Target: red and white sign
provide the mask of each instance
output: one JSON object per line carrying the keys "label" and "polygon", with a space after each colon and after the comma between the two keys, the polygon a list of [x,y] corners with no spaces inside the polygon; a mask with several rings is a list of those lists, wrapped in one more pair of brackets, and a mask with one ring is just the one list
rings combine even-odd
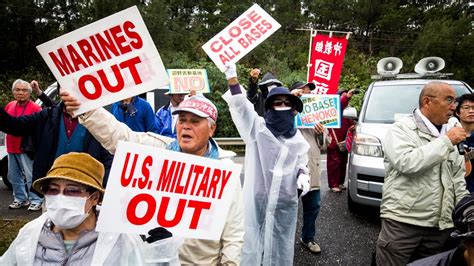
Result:
{"label": "red and white sign", "polygon": [[236,63],[253,49],[270,36],[282,26],[275,20],[257,4],[255,4],[246,11],[223,30],[206,43],[202,47],[207,54],[221,71],[225,70],[224,66],[227,62]]}
{"label": "red and white sign", "polygon": [[346,37],[338,37],[327,35],[317,34],[312,37],[309,65],[308,78],[308,82],[312,82],[317,86],[313,92],[314,94],[337,94],[339,80],[341,74],[344,57],[348,41]]}
{"label": "red and white sign", "polygon": [[97,231],[127,233],[146,234],[150,230],[159,226],[166,228],[175,235],[191,238],[219,240],[221,235],[232,200],[240,185],[239,179],[242,166],[229,161],[221,161],[153,147],[121,141],[117,147],[97,225]]}
{"label": "red and white sign", "polygon": [[76,115],[130,97],[170,84],[168,77],[160,56],[136,6],[127,9],[37,46],[38,50],[62,88],[72,93],[81,103],[80,109],[75,112]]}
{"label": "red and white sign", "polygon": [[210,93],[210,88],[206,69],[169,69],[167,70],[170,81],[170,93],[190,93],[191,91],[195,91],[198,93]]}

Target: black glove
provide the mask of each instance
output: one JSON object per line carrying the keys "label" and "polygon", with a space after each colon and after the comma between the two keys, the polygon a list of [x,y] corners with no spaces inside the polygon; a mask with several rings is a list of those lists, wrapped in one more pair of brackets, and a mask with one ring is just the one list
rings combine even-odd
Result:
{"label": "black glove", "polygon": [[152,243],[156,241],[172,237],[172,233],[170,232],[166,229],[162,227],[158,227],[153,229],[148,232],[149,236],[144,240],[148,243]]}

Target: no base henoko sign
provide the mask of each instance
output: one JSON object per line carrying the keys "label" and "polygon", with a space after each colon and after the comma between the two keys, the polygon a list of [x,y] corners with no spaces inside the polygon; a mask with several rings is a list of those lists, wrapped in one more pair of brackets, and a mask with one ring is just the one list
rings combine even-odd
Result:
{"label": "no base henoko sign", "polygon": [[81,101],[81,108],[74,113],[79,114],[106,105],[122,99],[134,96],[159,87],[166,86],[169,82],[166,72],[159,54],[151,38],[136,6],[127,9],[37,46],[38,50],[62,88],[70,92]]}

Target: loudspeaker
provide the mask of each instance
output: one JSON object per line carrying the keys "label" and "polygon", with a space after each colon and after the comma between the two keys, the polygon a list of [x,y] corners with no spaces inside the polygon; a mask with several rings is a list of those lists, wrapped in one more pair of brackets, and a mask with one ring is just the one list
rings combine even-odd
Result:
{"label": "loudspeaker", "polygon": [[445,66],[445,62],[442,58],[438,57],[425,57],[427,58],[423,58],[416,64],[415,68],[415,72],[419,74],[435,73],[441,71]]}
{"label": "loudspeaker", "polygon": [[377,64],[377,73],[381,75],[394,75],[398,74],[403,66],[403,63],[401,59],[396,57],[387,57],[379,60]]}

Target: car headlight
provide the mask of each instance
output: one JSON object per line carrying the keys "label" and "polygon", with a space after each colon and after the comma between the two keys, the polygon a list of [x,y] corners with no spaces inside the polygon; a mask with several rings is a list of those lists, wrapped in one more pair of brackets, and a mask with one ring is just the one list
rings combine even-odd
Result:
{"label": "car headlight", "polygon": [[379,157],[383,157],[383,152],[382,145],[380,141],[377,137],[371,135],[360,133],[356,133],[354,137],[353,142],[352,150],[355,154],[364,156]]}

